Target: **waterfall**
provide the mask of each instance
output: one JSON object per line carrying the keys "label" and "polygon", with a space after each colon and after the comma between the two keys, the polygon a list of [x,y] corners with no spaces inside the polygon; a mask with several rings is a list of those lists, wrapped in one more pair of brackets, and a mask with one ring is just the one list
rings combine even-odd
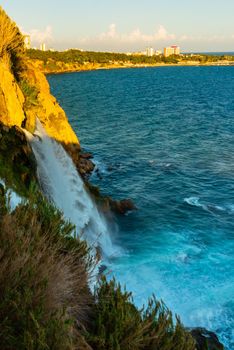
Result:
{"label": "waterfall", "polygon": [[93,247],[99,247],[103,256],[107,258],[116,255],[117,251],[117,247],[113,245],[109,232],[108,225],[105,217],[99,210],[86,189],[83,181],[78,173],[72,160],[62,146],[62,145],[49,137],[38,119],[37,118],[35,135],[30,134],[26,130],[26,134],[32,147],[37,163],[37,169],[39,181],[43,192],[48,199],[55,204],[55,206],[63,212],[65,218],[75,225],[77,234],[82,238],[86,239],[89,244]]}

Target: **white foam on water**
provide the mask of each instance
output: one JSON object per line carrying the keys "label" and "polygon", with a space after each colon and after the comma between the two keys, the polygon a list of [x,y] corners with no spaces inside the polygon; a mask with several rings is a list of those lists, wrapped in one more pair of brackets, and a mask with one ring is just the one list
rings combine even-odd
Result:
{"label": "white foam on water", "polygon": [[199,197],[195,197],[191,196],[193,197],[184,198],[184,202],[185,202],[191,206],[199,207],[202,208],[202,209],[214,214],[223,212],[232,213],[234,210],[234,205],[224,205],[222,206],[211,203],[209,203],[205,204],[200,202],[200,198]]}
{"label": "white foam on water", "polygon": [[64,213],[64,217],[76,226],[77,234],[88,241],[91,246],[96,246],[100,247],[104,257],[112,257],[120,254],[119,248],[113,244],[110,235],[110,230],[106,218],[98,209],[87,190],[81,177],[78,173],[72,160],[61,145],[47,135],[39,120],[37,119],[35,135],[25,132],[30,142],[37,161],[37,166],[38,176],[43,192],[55,205],[59,209]]}

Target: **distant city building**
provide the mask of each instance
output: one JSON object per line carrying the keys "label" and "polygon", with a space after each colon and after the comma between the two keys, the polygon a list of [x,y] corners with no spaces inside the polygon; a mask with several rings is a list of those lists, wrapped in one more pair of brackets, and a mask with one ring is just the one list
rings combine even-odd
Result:
{"label": "distant city building", "polygon": [[151,47],[150,47],[146,49],[146,55],[150,57],[152,57],[154,54],[154,49]]}
{"label": "distant city building", "polygon": [[30,36],[28,35],[24,35],[24,44],[26,49],[30,49],[31,47],[31,43]]}
{"label": "distant city building", "polygon": [[174,54],[176,55],[180,55],[180,47],[176,45],[172,45],[174,46],[170,46],[174,49]]}
{"label": "distant city building", "polygon": [[47,44],[43,43],[40,45],[40,50],[42,51],[46,51],[46,45]]}
{"label": "distant city building", "polygon": [[172,55],[179,55],[180,53],[180,47],[179,47],[175,45],[172,46],[164,48],[164,56],[167,57],[171,56]]}

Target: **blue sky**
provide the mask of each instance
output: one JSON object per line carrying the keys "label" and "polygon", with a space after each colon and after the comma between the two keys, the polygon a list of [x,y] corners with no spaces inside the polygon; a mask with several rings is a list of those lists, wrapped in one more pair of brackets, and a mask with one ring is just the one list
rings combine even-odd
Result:
{"label": "blue sky", "polygon": [[180,45],[183,51],[234,51],[234,0],[132,0],[41,0],[37,1],[29,0],[0,0],[0,3],[7,12],[17,23],[23,32],[31,34],[33,46],[39,46],[40,42],[46,42],[47,46],[57,49],[64,49],[72,47],[94,50],[119,51],[135,51],[144,49],[148,46],[152,46],[156,49],[160,49],[167,45],[176,44]]}

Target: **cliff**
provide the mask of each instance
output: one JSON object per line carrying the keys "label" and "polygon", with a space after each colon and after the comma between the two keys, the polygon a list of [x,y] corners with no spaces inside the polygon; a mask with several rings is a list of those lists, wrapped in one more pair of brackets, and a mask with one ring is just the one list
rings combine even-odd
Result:
{"label": "cliff", "polygon": [[[10,70],[10,67],[5,62],[0,60],[0,119],[5,125],[10,126],[16,125],[19,127],[25,126],[30,131],[34,132],[36,116],[38,117],[46,130],[48,135],[60,142],[67,144],[75,144],[79,147],[79,142],[77,137],[71,127],[63,110],[59,105],[54,97],[50,93],[49,85],[45,77],[33,63],[29,61],[25,61],[25,68],[18,82]],[[24,87],[26,84],[37,92],[36,101],[29,106],[26,102],[29,97],[26,90]]]}
{"label": "cliff", "polygon": [[[112,350],[117,349],[142,350],[202,350],[207,349],[224,350],[215,335],[203,329],[186,330],[177,317],[174,322],[171,312],[152,296],[145,308],[138,310],[132,302],[132,295],[124,289],[114,280],[108,282],[101,274],[101,268],[97,276],[98,282],[94,294],[90,291],[89,282],[94,280],[94,273],[97,269],[95,256],[90,256],[91,251],[85,241],[76,236],[73,225],[64,221],[63,215],[41,195],[37,185],[37,163],[22,127],[34,133],[36,117],[40,119],[49,136],[63,144],[73,157],[80,172],[87,172],[87,167],[92,167],[86,156],[81,154],[79,142],[70,125],[64,112],[50,93],[50,89],[45,77],[35,64],[21,55],[23,42],[19,30],[0,7],[0,181],[0,213],[0,252],[1,258],[0,281],[0,329],[1,349],[53,349]],[[8,186],[28,199],[13,209],[9,208]],[[130,206],[125,200],[124,207]],[[101,199],[97,189],[96,196]]]}
{"label": "cliff", "polygon": [[35,129],[36,117],[40,120],[48,135],[57,141],[61,143],[72,158],[82,176],[84,176],[92,171],[94,167],[93,163],[88,159],[82,155],[79,141],[68,121],[67,116],[56,100],[51,94],[49,85],[44,74],[41,72],[36,63],[24,58],[22,70],[16,79],[9,64],[4,59],[0,59],[0,122],[7,126],[16,126],[20,128],[24,128],[33,133]]}

